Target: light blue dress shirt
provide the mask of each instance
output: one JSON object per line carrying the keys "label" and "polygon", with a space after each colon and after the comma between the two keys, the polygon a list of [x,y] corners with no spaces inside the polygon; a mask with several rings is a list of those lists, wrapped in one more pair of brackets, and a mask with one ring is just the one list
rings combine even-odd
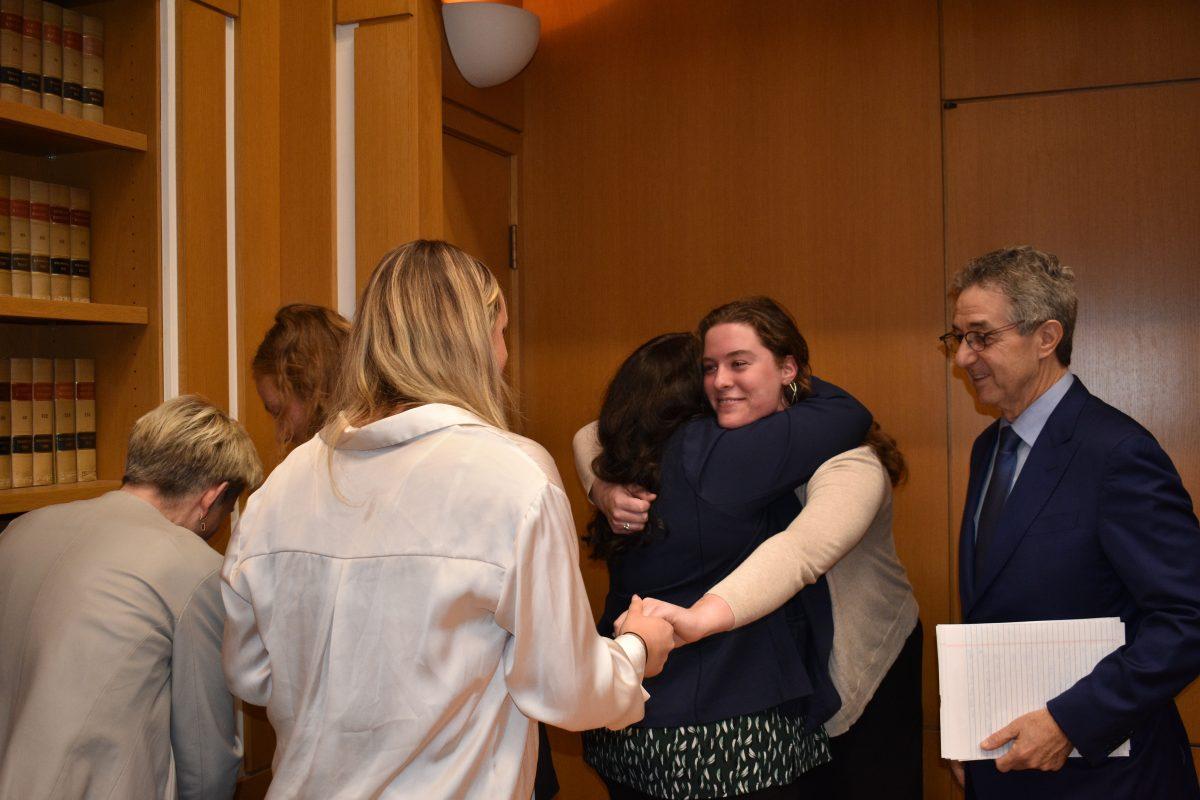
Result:
{"label": "light blue dress shirt", "polygon": [[[1011,491],[1020,474],[1031,449],[1052,413],[1073,384],[1075,377],[1068,371],[1011,423],[1002,419],[1000,423],[1001,428],[1011,426],[1018,439],[1015,470],[1008,490]],[[980,512],[991,478],[999,436],[990,457],[987,477],[982,487],[974,516],[974,525],[977,533]]]}

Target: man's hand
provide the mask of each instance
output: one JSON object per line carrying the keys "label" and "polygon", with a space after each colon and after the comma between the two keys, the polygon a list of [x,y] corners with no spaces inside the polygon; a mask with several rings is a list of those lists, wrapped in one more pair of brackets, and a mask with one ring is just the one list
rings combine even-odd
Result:
{"label": "man's hand", "polygon": [[1034,769],[1044,771],[1056,771],[1062,768],[1074,747],[1047,709],[1043,708],[1023,715],[988,737],[980,744],[984,750],[995,750],[1011,740],[1013,744],[1012,748],[995,762],[996,769],[1001,772],[1013,770]]}
{"label": "man's hand", "polygon": [[618,534],[632,533],[642,531],[646,524],[651,503],[658,496],[637,485],[619,485],[596,479],[589,494],[592,501],[608,520],[613,531]]}
{"label": "man's hand", "polygon": [[960,788],[965,789],[965,772],[964,767],[961,761],[953,760],[948,760],[948,765],[952,774],[957,782]]}
{"label": "man's hand", "polygon": [[673,631],[670,623],[663,619],[643,615],[643,600],[635,594],[628,609],[618,621],[616,634],[633,633],[639,636],[645,644],[647,652],[644,677],[653,677],[661,673],[673,644]]}

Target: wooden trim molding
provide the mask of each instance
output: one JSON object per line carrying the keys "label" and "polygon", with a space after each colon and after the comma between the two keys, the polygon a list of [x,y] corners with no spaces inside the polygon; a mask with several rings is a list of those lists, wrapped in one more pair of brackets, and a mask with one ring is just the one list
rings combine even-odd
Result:
{"label": "wooden trim molding", "polygon": [[410,16],[416,13],[414,7],[420,0],[337,0],[335,11],[335,22],[340,25],[372,21],[401,16]]}
{"label": "wooden trim molding", "polygon": [[192,1],[235,19],[240,16],[240,0],[192,0]]}

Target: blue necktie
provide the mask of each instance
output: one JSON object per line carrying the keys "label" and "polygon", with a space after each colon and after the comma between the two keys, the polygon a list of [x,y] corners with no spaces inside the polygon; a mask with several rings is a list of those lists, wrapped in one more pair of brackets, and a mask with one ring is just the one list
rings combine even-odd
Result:
{"label": "blue necktie", "polygon": [[977,578],[982,574],[985,555],[994,538],[1005,502],[1007,498],[1017,463],[1017,449],[1021,440],[1010,426],[1002,426],[999,435],[999,444],[995,457],[991,476],[980,512],[976,536],[974,569]]}

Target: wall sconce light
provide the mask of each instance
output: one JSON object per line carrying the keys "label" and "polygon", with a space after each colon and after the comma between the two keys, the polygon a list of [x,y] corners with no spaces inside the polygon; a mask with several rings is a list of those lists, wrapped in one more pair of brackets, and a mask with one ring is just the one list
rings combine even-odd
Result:
{"label": "wall sconce light", "polygon": [[442,11],[445,31],[451,53],[461,73],[468,83],[478,88],[495,86],[513,78],[529,63],[536,49],[540,30],[540,20],[535,14],[522,8],[490,2],[455,2],[442,4]]}

